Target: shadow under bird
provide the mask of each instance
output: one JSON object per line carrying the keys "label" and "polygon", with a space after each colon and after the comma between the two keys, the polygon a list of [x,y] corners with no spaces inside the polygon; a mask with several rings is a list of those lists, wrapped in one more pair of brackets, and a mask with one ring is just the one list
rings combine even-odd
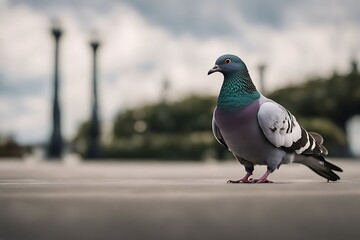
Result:
{"label": "shadow under bird", "polygon": [[[320,134],[312,132],[308,132],[300,126],[296,119],[289,111],[279,104],[263,96],[256,88],[252,81],[245,63],[238,56],[228,54],[222,56],[217,59],[214,67],[208,71],[208,75],[217,72],[223,73],[224,79],[217,102],[217,106],[214,111],[212,122],[212,130],[217,141],[229,149],[240,163],[245,166],[246,174],[243,178],[236,180],[229,180],[228,183],[272,183],[268,178],[269,174],[280,167],[280,165],[294,162],[303,164],[315,172],[329,181],[336,181],[341,178],[333,171],[343,172],[341,168],[325,160],[324,155],[327,155],[328,151],[323,145],[323,139]],[[266,165],[267,169],[266,173],[258,179],[249,178],[252,174],[254,169],[254,165]]]}

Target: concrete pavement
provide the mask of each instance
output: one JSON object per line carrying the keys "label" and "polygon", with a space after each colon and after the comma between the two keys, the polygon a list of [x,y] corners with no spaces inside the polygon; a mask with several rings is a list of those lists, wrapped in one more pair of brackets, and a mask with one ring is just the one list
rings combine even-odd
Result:
{"label": "concrete pavement", "polygon": [[[360,239],[360,161],[332,161],[344,169],[340,182],[329,183],[305,167],[296,164],[283,166],[270,177],[274,184],[226,184],[227,179],[235,179],[243,175],[243,169],[235,160],[223,163],[185,163],[127,162],[55,163],[12,161],[0,161],[0,239],[8,240],[17,239],[262,239]],[[255,177],[260,176],[265,171],[265,167],[256,167]]]}

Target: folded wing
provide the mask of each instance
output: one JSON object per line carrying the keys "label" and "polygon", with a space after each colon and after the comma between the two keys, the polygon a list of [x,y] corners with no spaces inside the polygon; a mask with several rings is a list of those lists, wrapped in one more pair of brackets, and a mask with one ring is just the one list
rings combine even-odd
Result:
{"label": "folded wing", "polygon": [[222,135],[221,134],[220,130],[216,124],[215,119],[215,114],[216,108],[213,113],[212,124],[212,128],[213,134],[216,140],[221,144],[227,148],[228,148],[227,144],[226,144],[224,139]]}
{"label": "folded wing", "polygon": [[258,123],[266,138],[274,145],[283,149],[288,152],[293,152],[297,154],[312,155],[312,154],[325,155],[327,154],[327,150],[322,144],[322,139],[320,135],[316,133],[310,133],[300,126],[293,115],[286,109],[280,105],[272,101],[269,101],[262,104],[259,109],[258,116]]}

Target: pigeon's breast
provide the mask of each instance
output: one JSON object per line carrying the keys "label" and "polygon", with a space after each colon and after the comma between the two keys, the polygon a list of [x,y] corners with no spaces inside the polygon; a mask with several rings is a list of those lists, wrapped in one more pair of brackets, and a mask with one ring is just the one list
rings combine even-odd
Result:
{"label": "pigeon's breast", "polygon": [[267,141],[258,124],[257,115],[259,108],[259,101],[256,101],[243,109],[229,110],[217,108],[215,114],[215,121],[220,130],[223,137],[230,150],[237,155],[256,164],[265,164],[267,154],[275,147]]}
{"label": "pigeon's breast", "polygon": [[[259,108],[259,103],[260,102],[256,101],[245,108],[233,109],[227,109],[217,108],[215,114],[215,120],[220,129],[222,134],[227,133],[234,132],[235,129],[239,129],[244,130],[250,127],[252,131],[255,125],[258,129],[257,115]],[[244,132],[249,132],[248,130]]]}

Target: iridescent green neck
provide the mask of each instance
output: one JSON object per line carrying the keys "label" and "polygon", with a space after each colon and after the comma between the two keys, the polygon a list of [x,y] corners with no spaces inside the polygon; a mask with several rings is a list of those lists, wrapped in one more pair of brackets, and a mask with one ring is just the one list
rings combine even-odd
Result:
{"label": "iridescent green neck", "polygon": [[235,73],[231,74],[224,74],[224,81],[219,94],[217,105],[220,108],[232,110],[230,109],[236,109],[246,107],[252,103],[260,97],[260,93],[256,89],[249,75],[242,75],[239,73]]}

